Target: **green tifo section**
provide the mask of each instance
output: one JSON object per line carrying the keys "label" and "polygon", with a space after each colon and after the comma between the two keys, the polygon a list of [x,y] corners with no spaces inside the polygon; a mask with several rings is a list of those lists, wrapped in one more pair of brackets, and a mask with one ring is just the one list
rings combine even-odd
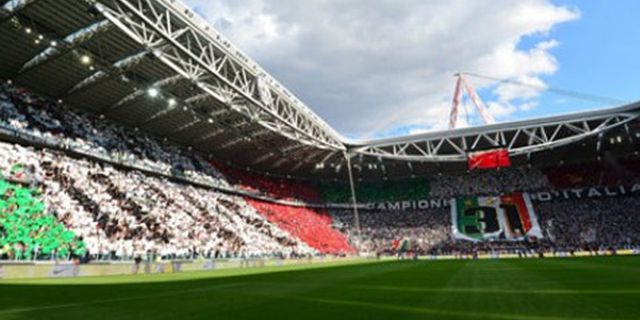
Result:
{"label": "green tifo section", "polygon": [[[356,191],[358,203],[369,203],[393,201],[420,200],[428,198],[430,191],[430,185],[427,179],[414,179],[416,180],[398,181],[386,181],[381,183],[365,182],[356,183]],[[322,199],[326,202],[331,203],[351,203],[351,197],[350,187],[348,184],[323,182],[318,185]]]}
{"label": "green tifo section", "polygon": [[426,261],[397,261],[306,269],[289,268],[287,272],[273,272],[275,268],[262,269],[266,273],[256,274],[260,269],[242,269],[192,273],[80,279],[64,279],[0,283],[0,292],[9,292],[0,301],[0,319],[135,319],[303,319],[307,320],[346,319],[430,319],[447,320],[456,319],[515,320],[640,319],[640,256],[553,259]]}
{"label": "green tifo section", "polygon": [[37,199],[35,195],[37,191],[32,189],[8,182],[0,178],[0,256],[7,255],[12,259],[25,260],[32,259],[36,253],[41,257],[50,256],[56,254],[58,258],[67,258],[71,252],[80,256],[85,253],[85,244],[81,241],[77,240],[73,232],[68,230],[64,225],[57,221],[56,217],[46,212],[44,203]]}

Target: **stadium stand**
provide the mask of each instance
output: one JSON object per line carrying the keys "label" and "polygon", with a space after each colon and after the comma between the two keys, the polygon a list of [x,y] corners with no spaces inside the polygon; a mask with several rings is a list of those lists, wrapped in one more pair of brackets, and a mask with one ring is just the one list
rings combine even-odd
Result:
{"label": "stadium stand", "polygon": [[571,200],[537,204],[536,209],[538,214],[550,240],[556,247],[577,250],[583,248],[606,248],[610,247],[621,248],[634,248],[640,246],[640,221],[636,214],[640,209],[640,200],[637,196],[612,198]]}
{"label": "stadium stand", "polygon": [[[440,207],[418,210],[362,210],[360,215],[361,233],[356,233],[352,210],[321,208],[324,203],[346,204],[351,202],[349,187],[345,184],[324,182],[314,183],[257,174],[206,160],[190,151],[122,126],[115,125],[101,118],[69,109],[58,103],[6,84],[0,87],[0,125],[6,138],[12,140],[11,134],[33,140],[38,147],[24,147],[15,143],[0,143],[0,162],[5,190],[3,203],[16,202],[15,192],[25,196],[21,203],[31,203],[21,211],[3,211],[3,252],[5,258],[24,259],[67,258],[87,252],[92,258],[125,259],[150,253],[167,258],[289,256],[316,254],[349,254],[357,251],[394,253],[402,240],[411,251],[423,253],[468,253],[483,250],[518,250],[543,247],[547,250],[576,250],[580,248],[606,247],[629,248],[639,245],[637,219],[627,213],[637,211],[640,201],[632,196],[584,201],[562,200],[534,204],[546,238],[535,243],[470,243],[454,241],[451,235],[449,208]],[[445,199],[465,195],[497,195],[514,192],[556,191],[577,187],[611,186],[638,182],[638,160],[628,160],[560,165],[540,169],[531,165],[495,170],[434,174],[415,179],[357,183],[358,202],[367,203]],[[14,227],[6,221],[20,221],[23,231],[9,233]],[[15,237],[32,228],[29,239]]]}
{"label": "stadium stand", "polygon": [[382,211],[378,210],[365,210],[360,212],[359,217],[361,231],[359,237],[354,228],[354,216],[352,210],[333,210],[332,214],[337,223],[345,233],[349,235],[353,243],[360,243],[359,249],[366,252],[382,252],[391,253],[396,249],[393,244],[399,241],[408,240],[411,247],[415,250],[421,249],[424,253],[431,248],[450,240],[450,216],[448,207],[439,209],[425,210]]}
{"label": "stadium stand", "polygon": [[319,194],[308,182],[299,181],[277,177],[270,177],[223,165],[216,162],[211,163],[224,174],[229,182],[241,189],[263,194],[272,198],[288,200],[301,200],[313,203],[320,203],[321,201]]}
{"label": "stadium stand", "polygon": [[446,199],[457,196],[466,195],[496,195],[519,191],[519,192],[543,190],[548,190],[550,186],[548,181],[543,173],[535,168],[519,167],[496,170],[486,171],[477,171],[465,172],[456,174],[438,175],[433,176],[431,182],[432,188],[431,197],[441,199]]}
{"label": "stadium stand", "polygon": [[[429,198],[429,181],[422,179],[416,179],[418,180],[400,181],[366,182],[360,182],[356,184],[357,193],[359,202],[401,201],[406,200],[413,200]],[[348,184],[323,182],[318,185],[322,198],[326,203],[347,203],[351,202],[351,192]]]}
{"label": "stadium stand", "polygon": [[[369,182],[356,182],[356,188],[359,202],[366,203],[371,203],[389,201],[398,201],[419,200],[429,198],[444,199],[462,195],[492,195],[519,191],[522,192],[527,191],[548,190],[550,186],[549,182],[543,172],[533,167],[519,167],[502,169],[498,171],[476,171],[435,175],[425,178],[397,181]],[[330,203],[351,203],[351,197],[349,185],[325,182],[318,185],[323,201]]]}
{"label": "stadium stand", "polygon": [[[551,251],[604,250],[611,248],[632,249],[640,246],[640,220],[632,214],[640,210],[640,200],[632,193],[612,198],[576,199],[557,199],[547,202],[534,202],[534,208],[539,217],[545,239],[532,242],[507,242],[475,243],[455,241],[451,234],[450,208],[407,209],[395,210],[368,208],[361,209],[359,214],[361,231],[359,238],[355,229],[354,216],[351,210],[331,210],[332,215],[343,232],[349,235],[353,242],[358,237],[363,251],[393,253],[399,241],[407,240],[411,251],[427,254],[468,254],[500,250],[514,252],[531,249]],[[545,191],[559,194],[567,188],[588,188],[598,186],[630,186],[640,182],[635,159],[623,159],[616,165],[605,165],[601,163],[588,163],[567,165],[561,164],[540,170],[532,167],[524,167],[460,174],[438,175],[431,177],[431,197],[445,199],[465,195],[497,195],[514,192],[528,192]]]}
{"label": "stadium stand", "polygon": [[[68,158],[58,153],[43,151],[36,157],[37,151],[3,144],[4,155],[19,155],[13,159],[3,159],[3,163],[28,163],[32,170],[46,170],[44,183],[53,190],[47,194],[53,208],[70,211],[60,206],[75,202],[75,225],[85,237],[91,252],[114,257],[127,257],[150,251],[165,256],[188,256],[220,253],[226,256],[242,254],[252,255],[313,253],[311,248],[268,223],[240,198],[220,194],[190,186],[190,192],[170,192],[181,186],[133,171],[123,172],[108,165]],[[146,166],[175,174],[178,167],[180,173],[190,172],[201,180],[216,181],[218,185],[229,185],[211,165],[196,157],[172,157],[174,149],[165,150],[152,139],[120,127],[110,125],[99,119],[66,109],[56,103],[31,94],[24,90],[5,85],[0,95],[3,99],[0,110],[6,125],[13,129],[22,129],[37,136],[53,139],[57,142],[109,155],[116,158],[144,162]],[[327,234],[339,238],[326,221],[327,216],[310,211],[291,208],[292,212],[306,218],[310,228],[324,226],[330,229],[313,230],[296,230],[323,252],[350,252],[354,250],[346,243],[333,244],[332,240],[324,241],[318,240]],[[235,181],[245,186],[254,185],[260,192],[271,196],[292,198],[291,191],[305,190],[306,199],[319,199],[311,188],[245,174]],[[150,217],[151,212],[166,206],[166,216]],[[231,214],[207,216],[213,206],[217,213],[228,210]],[[242,220],[263,229],[258,233],[243,224]],[[45,157],[47,161],[41,163],[28,160]],[[217,238],[206,235],[213,230],[219,234]],[[186,200],[179,202],[178,194],[183,194]],[[201,197],[207,200],[196,208]],[[207,169],[201,172],[194,172],[196,167]],[[114,144],[114,141],[127,141],[130,143]],[[242,172],[235,171],[233,177],[238,177]],[[157,202],[158,198],[165,199],[165,203]],[[60,124],[70,124],[73,130]],[[203,215],[194,219],[195,212]],[[200,240],[201,244],[194,243],[194,238]],[[195,226],[193,220],[203,224]]]}
{"label": "stadium stand", "polygon": [[[396,211],[364,210],[360,211],[361,234],[359,238],[362,244],[361,249],[366,251],[392,253],[396,252],[394,243],[407,239],[410,244],[410,250],[423,254],[453,254],[488,253],[499,250],[514,252],[536,248],[551,252],[556,251],[568,252],[582,250],[634,249],[640,247],[640,221],[634,213],[640,211],[640,199],[634,195],[611,198],[560,200],[533,203],[543,231],[544,239],[531,242],[510,242],[474,243],[454,240],[451,235],[451,218],[450,209],[433,208],[421,210],[400,210]],[[353,239],[357,238],[352,211],[334,210],[332,214],[344,232],[350,235]]]}
{"label": "stadium stand", "polygon": [[113,259],[129,258],[150,252],[164,257],[225,256],[262,256],[313,253],[309,247],[269,223],[239,197],[220,193],[212,190],[179,184],[135,171],[121,170],[106,164],[93,162],[83,159],[74,159],[57,152],[27,148],[0,142],[0,168],[7,173],[17,163],[25,168],[24,176],[31,177],[31,183],[42,188],[46,207],[56,216],[84,239],[90,253]]}
{"label": "stadium stand", "polygon": [[345,235],[332,228],[333,220],[331,216],[323,210],[301,207],[294,207],[261,201],[257,200],[247,199],[247,201],[270,221],[300,239],[322,253],[337,253],[341,254],[354,253],[356,250],[349,244]]}
{"label": "stadium stand", "polygon": [[141,132],[116,125],[98,117],[67,108],[62,104],[30,93],[24,89],[4,84],[0,86],[0,115],[1,123],[12,130],[25,131],[30,134],[43,139],[52,141],[62,147],[113,159],[119,162],[136,163],[145,168],[170,175],[179,175],[187,177],[193,180],[220,186],[227,185],[222,176],[207,161],[183,148],[172,145],[166,142],[160,143]]}
{"label": "stadium stand", "polygon": [[639,174],[640,163],[638,160],[626,159],[615,163],[601,162],[597,162],[574,164],[569,164],[546,168],[544,172],[552,186],[557,189],[565,189],[583,186],[613,186],[623,184],[629,184],[637,181]]}
{"label": "stadium stand", "polygon": [[[332,218],[324,209],[316,209],[308,207],[302,207],[290,206],[253,199],[247,198],[247,202],[272,223],[287,231],[322,253],[344,254],[357,252],[348,242],[347,237],[331,227],[333,223]],[[275,177],[268,177],[215,163],[213,164],[224,172],[229,181],[241,189],[263,194],[272,198],[288,200],[300,200],[316,204],[320,203],[320,197],[314,188],[305,182]]]}
{"label": "stadium stand", "polygon": [[[84,242],[71,231],[54,216],[45,212],[45,204],[38,199],[38,191],[27,186],[23,186],[0,179],[0,255],[8,259],[21,260],[29,260],[38,255],[46,257],[55,257],[66,259],[72,254],[79,256],[83,255],[86,251]],[[16,170],[15,166],[12,170],[14,176],[21,175]]]}

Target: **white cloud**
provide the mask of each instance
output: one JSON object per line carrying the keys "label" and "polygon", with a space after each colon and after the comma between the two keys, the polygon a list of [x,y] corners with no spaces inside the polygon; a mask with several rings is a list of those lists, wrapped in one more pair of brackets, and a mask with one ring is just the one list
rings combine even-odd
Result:
{"label": "white cloud", "polygon": [[519,110],[524,112],[532,110],[536,107],[537,107],[537,102],[532,101],[521,104],[518,108]]}
{"label": "white cloud", "polygon": [[531,99],[536,97],[547,88],[546,84],[538,77],[524,76],[513,79],[519,83],[527,85],[526,86],[513,83],[503,83],[497,86],[494,92],[500,101],[507,102],[516,99]]}
{"label": "white cloud", "polygon": [[[558,24],[575,19],[580,15],[575,9],[555,5],[546,0],[436,0],[432,1],[414,0],[397,1],[387,0],[279,0],[219,0],[186,0],[217,28],[253,58],[339,131],[350,137],[378,136],[381,132],[394,132],[394,128],[410,126],[422,130],[446,127],[454,82],[453,73],[460,71],[471,71],[503,78],[511,78],[544,86],[540,76],[554,74],[559,64],[549,51],[559,43],[548,37],[549,31]],[[528,107],[517,107],[513,99],[535,99],[540,90],[516,88],[502,84],[494,90],[500,101],[486,104],[506,117]],[[519,49],[518,45],[523,37],[532,35],[541,40],[529,49]],[[493,83],[474,80],[475,87],[485,87]]]}
{"label": "white cloud", "polygon": [[507,103],[497,102],[492,101],[488,103],[488,110],[494,117],[499,118],[503,118],[509,116],[515,112],[517,111],[517,107]]}

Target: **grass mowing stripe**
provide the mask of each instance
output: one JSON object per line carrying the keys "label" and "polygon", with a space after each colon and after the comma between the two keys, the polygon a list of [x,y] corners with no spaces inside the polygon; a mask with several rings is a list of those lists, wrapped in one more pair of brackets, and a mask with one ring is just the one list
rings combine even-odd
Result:
{"label": "grass mowing stripe", "polygon": [[296,319],[315,320],[338,319],[412,319],[465,320],[480,319],[551,320],[640,319],[640,257],[598,257],[600,258],[549,260],[525,259],[520,260],[414,261],[396,261],[377,263],[355,263],[324,268],[320,265],[293,266],[290,272],[273,272],[269,270],[226,270],[189,274],[172,274],[136,277],[110,277],[79,283],[80,279],[61,279],[53,282],[0,284],[0,319],[20,320],[46,318],[50,320],[99,319],[139,320],[210,319],[223,320],[264,319]]}
{"label": "grass mowing stripe", "polygon": [[523,294],[527,295],[532,294],[555,295],[615,295],[640,294],[640,289],[614,290],[584,290],[562,289],[511,289],[489,288],[420,288],[404,287],[382,286],[349,286],[349,288],[358,289],[409,292],[421,292],[465,294]]}
{"label": "grass mowing stripe", "polygon": [[560,317],[538,316],[515,314],[493,313],[466,312],[441,309],[435,309],[429,308],[404,306],[389,304],[371,303],[359,301],[345,300],[340,300],[312,297],[284,297],[288,299],[327,304],[333,304],[355,306],[370,309],[377,309],[392,310],[407,313],[411,313],[453,316],[461,318],[478,319],[493,319],[516,320],[618,320],[615,318],[592,318],[570,317]]}
{"label": "grass mowing stripe", "polygon": [[552,295],[640,295],[640,289],[621,289],[613,290],[609,289],[601,290],[560,289],[520,289],[498,288],[453,287],[449,288],[431,288],[417,287],[395,286],[354,285],[342,284],[338,285],[332,284],[307,282],[301,283],[293,283],[267,282],[261,281],[252,285],[256,287],[266,286],[303,287],[326,288],[345,289],[364,290],[387,291],[410,292],[421,292],[451,294],[523,294],[527,295],[531,294]]}
{"label": "grass mowing stripe", "polygon": [[153,294],[121,298],[105,299],[100,300],[65,304],[44,306],[25,308],[21,308],[4,310],[0,310],[0,315],[5,314],[19,313],[26,312],[68,308],[73,307],[81,307],[100,304],[123,302],[127,301],[144,300],[154,299],[168,297],[192,294],[195,293],[201,293],[223,289],[225,289],[247,285],[244,283],[234,283],[232,284],[225,284],[185,290],[179,290]]}

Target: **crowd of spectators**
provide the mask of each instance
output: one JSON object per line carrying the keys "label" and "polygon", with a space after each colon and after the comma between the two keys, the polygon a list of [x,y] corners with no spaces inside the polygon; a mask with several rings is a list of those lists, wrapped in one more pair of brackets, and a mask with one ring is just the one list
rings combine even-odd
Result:
{"label": "crowd of spectators", "polygon": [[557,246],[561,248],[575,250],[588,247],[603,248],[607,247],[626,248],[632,248],[640,245],[640,197],[631,195],[622,197],[590,199],[582,199],[537,203],[535,207],[542,227],[547,238]]}
{"label": "crowd of spectators", "polygon": [[24,89],[2,84],[0,88],[0,124],[13,130],[23,131],[42,139],[54,142],[62,147],[124,163],[132,163],[151,170],[169,175],[180,175],[195,181],[216,186],[228,186],[223,176],[205,159],[186,149],[166,142],[161,142],[140,131],[117,125],[101,117],[73,110],[62,104],[30,93]]}
{"label": "crowd of spectators", "polygon": [[[350,203],[350,191],[347,185],[330,184],[312,185],[304,182],[263,176],[213,163],[184,148],[157,140],[139,131],[116,125],[100,117],[72,110],[58,103],[5,84],[0,86],[0,128],[21,132],[52,142],[61,150],[81,151],[73,153],[24,147],[0,141],[0,178],[5,179],[0,208],[5,208],[0,217],[2,236],[19,221],[22,231],[37,226],[27,233],[36,235],[53,230],[58,247],[48,242],[46,251],[67,254],[85,252],[99,258],[126,258],[149,253],[167,257],[249,257],[275,255],[279,256],[320,253],[352,253],[357,249],[367,252],[393,252],[401,240],[411,251],[426,254],[472,254],[480,251],[557,250],[571,251],[586,248],[629,248],[640,245],[640,224],[636,214],[640,208],[638,196],[541,202],[534,204],[545,238],[523,242],[492,242],[476,243],[457,241],[452,238],[449,208],[394,210],[361,210],[360,215],[360,233],[356,233],[352,210],[336,210],[329,215],[325,210],[279,204],[216,191],[202,184],[231,191],[236,187],[275,199],[323,203]],[[638,161],[627,161],[614,165],[605,163],[559,166],[542,170],[531,166],[435,175],[421,179],[373,183],[360,183],[356,186],[359,202],[406,201],[432,199],[447,199],[463,195],[497,195],[515,192],[547,191],[579,186],[603,186],[638,182]],[[45,244],[20,233],[9,241],[4,236],[0,254],[33,257]],[[16,210],[15,189],[26,197],[24,210]],[[185,178],[201,185],[178,182],[166,177]],[[144,172],[133,169],[141,166],[150,169]],[[225,178],[216,167],[224,171]]]}
{"label": "crowd of spectators", "polygon": [[451,225],[450,212],[448,208],[437,208],[439,209],[390,211],[368,210],[359,211],[360,236],[355,228],[354,213],[350,210],[336,210],[332,211],[336,226],[349,236],[352,243],[356,243],[361,251],[368,252],[383,252],[390,253],[396,249],[394,243],[398,241],[408,240],[411,247],[415,250],[425,251],[442,243],[450,241]]}
{"label": "crowd of spectators", "polygon": [[[173,183],[164,178],[133,170],[118,169],[104,162],[72,158],[59,152],[33,150],[15,145],[3,144],[5,159],[0,159],[5,167],[19,163],[28,169],[20,175],[33,175],[51,212],[83,238],[90,253],[115,257],[128,257],[148,251],[165,256],[221,255],[225,256],[278,254],[345,253],[354,251],[341,234],[331,228],[330,216],[310,209],[296,207],[274,206],[258,201],[250,205],[242,198],[190,185]],[[0,125],[55,143],[63,150],[70,149],[84,154],[106,156],[117,164],[141,164],[151,172],[157,172],[172,176],[180,175],[197,182],[233,190],[213,164],[188,151],[173,145],[159,142],[141,132],[113,124],[100,117],[72,110],[57,102],[34,95],[23,89],[3,84],[0,88]],[[320,202],[317,192],[308,185],[254,175],[217,164],[228,172],[234,186],[276,199],[291,200],[303,198],[307,201]]]}
{"label": "crowd of spectators", "polygon": [[[212,257],[236,257],[281,256],[315,253],[312,248],[271,223],[240,197],[221,193],[213,190],[172,182],[164,178],[146,175],[134,170],[119,169],[107,164],[81,159],[74,159],[58,152],[28,148],[12,144],[0,143],[0,172],[9,179],[19,179],[28,183],[41,194],[47,210],[69,229],[74,231],[76,236],[83,239],[89,253],[109,258],[128,258],[151,252],[160,256],[182,258],[201,256]],[[23,169],[17,174],[12,168],[18,163]]]}
{"label": "crowd of spectators", "polygon": [[547,178],[541,171],[534,167],[515,167],[511,168],[502,168],[499,170],[475,170],[465,173],[441,175],[435,175],[430,178],[431,186],[430,197],[440,199],[449,199],[453,197],[464,195],[474,195],[478,196],[489,195],[497,195],[515,192],[529,192],[541,190],[549,190],[550,186]]}
{"label": "crowd of spectators", "polygon": [[[435,174],[428,177],[399,181],[381,181],[377,182],[369,181],[355,183],[357,199],[359,203],[367,203],[423,200],[428,199],[449,199],[453,197],[464,195],[492,195],[515,192],[530,192],[549,189],[551,185],[543,172],[535,167],[519,167],[515,168],[503,168],[499,170],[483,171],[477,171],[443,174]],[[324,201],[328,203],[351,203],[351,192],[348,184],[336,183],[319,183],[318,188]]]}
{"label": "crowd of spectators", "polygon": [[347,254],[356,252],[353,246],[350,245],[348,239],[344,234],[333,228],[333,220],[331,215],[324,209],[317,209],[305,207],[298,207],[285,205],[252,199],[247,199],[248,202],[271,221],[294,236],[308,244],[320,252],[327,253]]}
{"label": "crowd of spectators", "polygon": [[[479,253],[510,252],[514,253],[537,251],[554,252],[573,252],[579,250],[597,250],[635,248],[640,247],[640,219],[637,215],[640,210],[640,198],[636,195],[629,194],[623,197],[566,200],[562,199],[533,203],[544,234],[543,239],[530,239],[526,241],[497,241],[476,243],[454,239],[452,233],[451,210],[440,208],[397,210],[359,210],[360,236],[355,229],[353,210],[334,210],[332,213],[337,224],[362,251],[390,254],[399,251],[396,246],[399,241],[407,241],[411,252],[422,254],[438,254],[471,255]],[[475,171],[457,174],[435,175],[429,178],[430,192],[424,198],[448,199],[462,195],[493,196],[516,192],[528,192],[562,190],[566,188],[580,187],[629,185],[639,182],[636,161],[626,159],[614,164],[595,163],[580,165],[561,165],[541,170],[534,167],[519,167],[485,171]],[[382,196],[367,201],[380,202],[389,201]],[[621,170],[627,174],[619,174]]]}
{"label": "crowd of spectators", "polygon": [[553,187],[557,189],[565,189],[583,186],[608,186],[629,185],[639,181],[640,171],[640,160],[634,159],[625,159],[618,161],[608,161],[574,164],[567,164],[545,168],[544,173]]}
{"label": "crowd of spectators", "polygon": [[315,188],[312,187],[310,183],[303,181],[295,180],[272,176],[266,176],[213,162],[214,166],[222,172],[230,183],[243,190],[249,191],[255,194],[260,194],[271,198],[292,201],[300,200],[311,203],[317,204],[321,202],[321,198]]}
{"label": "crowd of spectators", "polygon": [[[11,259],[31,259],[37,256],[58,257],[67,257],[72,254],[77,256],[85,254],[84,242],[80,239],[76,238],[73,232],[69,230],[52,215],[45,212],[45,206],[38,198],[37,191],[17,183],[10,182],[0,178],[0,258]],[[12,168],[17,172],[21,168]]]}
{"label": "crowd of spectators", "polygon": [[640,199],[636,194],[611,198],[560,200],[545,202],[534,202],[533,207],[543,231],[543,238],[516,242],[512,241],[472,242],[453,239],[452,231],[451,210],[447,209],[434,208],[422,210],[403,210],[393,211],[359,210],[360,236],[356,231],[353,210],[337,210],[332,213],[339,226],[364,252],[393,254],[397,253],[396,242],[406,240],[410,243],[409,251],[421,254],[433,254],[470,255],[480,253],[508,252],[513,253],[538,251],[551,252],[599,251],[640,248]]}

